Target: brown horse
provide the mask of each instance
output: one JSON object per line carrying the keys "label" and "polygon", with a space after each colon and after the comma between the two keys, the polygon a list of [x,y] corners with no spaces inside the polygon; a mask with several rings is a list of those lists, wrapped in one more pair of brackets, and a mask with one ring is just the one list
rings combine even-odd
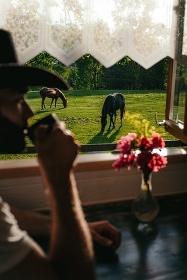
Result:
{"label": "brown horse", "polygon": [[51,98],[52,100],[50,106],[51,109],[54,99],[55,101],[55,106],[56,108],[56,104],[59,97],[62,101],[64,108],[68,107],[67,106],[67,100],[64,94],[57,88],[52,88],[42,87],[40,91],[40,95],[42,99],[41,106],[42,110],[44,108],[46,108],[44,102],[46,97]]}

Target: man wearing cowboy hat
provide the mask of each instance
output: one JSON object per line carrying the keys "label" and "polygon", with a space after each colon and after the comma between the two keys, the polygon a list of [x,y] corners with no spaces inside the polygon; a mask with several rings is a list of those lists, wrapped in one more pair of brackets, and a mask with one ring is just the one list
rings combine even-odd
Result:
{"label": "man wearing cowboy hat", "polygon": [[[120,242],[120,235],[118,231],[107,222],[102,222],[90,225],[85,220],[77,190],[73,172],[73,166],[79,150],[79,145],[70,131],[65,128],[65,124],[60,121],[56,121],[51,132],[48,133],[48,125],[39,125],[35,132],[35,143],[38,155],[39,166],[44,183],[45,191],[50,203],[51,209],[51,214],[50,218],[41,216],[36,214],[28,214],[33,220],[33,229],[35,226],[35,222],[38,221],[35,233],[38,227],[50,232],[50,240],[49,251],[47,256],[43,251],[23,229],[24,224],[21,213],[18,209],[14,209],[15,216],[11,213],[9,205],[0,197],[0,279],[73,279],[90,280],[95,279],[94,257],[90,232],[96,240],[106,246],[118,247]],[[24,99],[24,95],[27,91],[28,86],[36,85],[57,87],[63,89],[68,87],[66,82],[57,76],[42,69],[18,65],[14,48],[10,34],[4,30],[0,30],[0,152],[19,153],[25,148],[25,136],[24,131],[29,129],[27,119],[33,116],[33,112]],[[106,238],[102,237],[102,232],[109,232],[110,238]],[[50,148],[55,146],[55,150]]]}

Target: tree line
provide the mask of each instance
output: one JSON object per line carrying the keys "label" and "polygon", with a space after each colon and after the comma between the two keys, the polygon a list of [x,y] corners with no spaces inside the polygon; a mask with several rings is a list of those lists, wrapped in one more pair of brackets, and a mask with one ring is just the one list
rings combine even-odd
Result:
{"label": "tree line", "polygon": [[168,57],[162,60],[150,68],[149,69],[145,69],[141,66],[132,60],[128,57],[125,57],[118,62],[110,68],[106,68],[95,59],[95,58],[88,54],[83,56],[73,64],[69,66],[65,66],[55,58],[51,56],[46,52],[43,52],[28,62],[27,61],[27,65],[44,67],[51,71],[57,72],[58,74],[63,76],[69,83],[74,90],[79,89],[95,90],[102,89],[113,90],[111,89],[119,90],[123,89],[128,90],[165,90],[166,88],[168,72]]}

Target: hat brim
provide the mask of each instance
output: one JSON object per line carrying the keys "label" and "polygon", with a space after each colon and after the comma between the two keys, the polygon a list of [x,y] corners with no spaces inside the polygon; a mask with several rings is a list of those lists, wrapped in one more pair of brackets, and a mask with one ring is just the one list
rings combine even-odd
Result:
{"label": "hat brim", "polygon": [[24,87],[33,86],[39,86],[56,87],[60,89],[69,89],[69,86],[67,82],[62,78],[57,75],[50,72],[46,70],[40,68],[27,66],[9,65],[7,66],[2,65],[1,67],[0,65],[0,88]]}

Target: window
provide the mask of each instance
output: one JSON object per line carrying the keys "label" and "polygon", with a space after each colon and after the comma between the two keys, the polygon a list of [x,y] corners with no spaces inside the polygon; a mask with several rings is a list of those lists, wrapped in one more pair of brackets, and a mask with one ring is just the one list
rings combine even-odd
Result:
{"label": "window", "polygon": [[185,1],[181,1],[180,4],[179,14],[177,26],[176,52],[175,59],[170,59],[169,71],[168,80],[167,99],[166,106],[166,118],[165,127],[167,131],[179,139],[183,142],[187,144],[187,55],[187,19],[186,17],[187,13],[187,9],[185,9]]}
{"label": "window", "polygon": [[[173,0],[126,0],[122,1],[114,0],[41,0],[26,1],[22,0],[0,0],[0,27],[12,31],[20,63],[24,63],[45,50],[65,64],[70,64],[88,52],[104,65],[108,67],[113,65],[123,57],[128,55],[133,60],[147,69],[164,58],[169,56],[170,64],[167,101],[165,122],[167,131],[186,142],[186,106],[184,87],[179,93],[175,82],[178,77],[182,80],[175,56],[176,23],[179,7],[179,2],[184,5],[185,1]],[[85,154],[80,156],[77,174],[76,174],[81,196],[81,201],[87,205],[112,201],[119,201],[125,199],[131,199],[137,195],[136,187],[139,181],[139,174],[134,170],[129,171],[118,174],[113,171],[112,164],[116,155],[107,153],[93,155]],[[35,159],[24,161],[0,162],[0,175],[1,179],[0,186],[2,195],[8,202],[8,197],[18,205],[30,209],[40,209],[46,206],[46,200],[44,196],[38,165]],[[181,156],[171,160],[167,170],[155,177],[156,195],[162,195],[187,192],[185,185],[186,179],[186,153],[180,152]],[[111,25],[107,25],[107,17],[111,23],[111,12],[114,17]],[[107,15],[103,18],[101,12],[105,11]],[[51,11],[54,11],[55,17],[51,16]],[[103,4],[99,9],[99,3]],[[120,28],[115,30],[115,26]]]}
{"label": "window", "polygon": [[187,54],[185,41],[186,41],[187,18],[185,8],[185,0],[142,0],[134,1],[128,0],[124,1],[108,0],[75,0],[57,1],[53,0],[47,1],[34,0],[25,2],[24,0],[0,0],[0,27],[11,31],[15,44],[20,62],[23,64],[43,51],[48,52],[59,61],[66,65],[71,65],[84,55],[89,53],[96,59],[106,67],[110,67],[124,57],[129,56],[131,59],[147,69],[154,65],[166,57],[170,58],[170,65],[166,107],[165,126],[166,130],[173,135],[186,143],[187,127],[186,97],[184,86],[179,90],[182,82],[186,83],[185,72],[185,67],[181,66],[181,62],[176,55],[176,43],[178,43],[177,48],[177,54],[179,55],[182,48],[184,58]]}

